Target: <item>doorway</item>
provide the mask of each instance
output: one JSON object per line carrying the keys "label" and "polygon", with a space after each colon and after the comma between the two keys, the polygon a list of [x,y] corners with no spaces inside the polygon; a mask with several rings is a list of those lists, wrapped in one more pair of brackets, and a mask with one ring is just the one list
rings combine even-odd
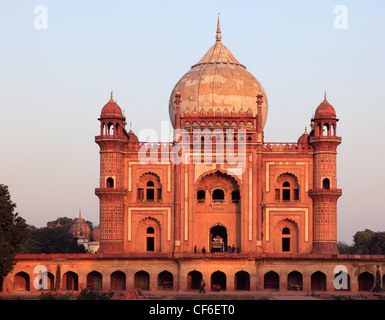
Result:
{"label": "doorway", "polygon": [[210,229],[209,238],[209,248],[210,252],[214,253],[215,252],[225,252],[228,245],[228,238],[227,229],[224,227],[220,225],[216,225]]}

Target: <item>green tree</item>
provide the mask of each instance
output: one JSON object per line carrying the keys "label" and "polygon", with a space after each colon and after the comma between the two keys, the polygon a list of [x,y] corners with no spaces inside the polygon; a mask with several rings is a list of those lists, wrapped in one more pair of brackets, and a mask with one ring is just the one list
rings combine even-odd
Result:
{"label": "green tree", "polygon": [[368,229],[363,230],[365,231],[359,231],[353,236],[354,246],[353,244],[355,254],[370,254],[370,249],[372,242],[372,238],[373,238],[375,234],[376,233]]}
{"label": "green tree", "polygon": [[77,240],[69,231],[68,228],[63,227],[59,227],[51,228],[50,227],[38,228],[32,227],[30,230],[30,236],[27,241],[26,240],[21,248],[20,253],[32,253],[37,254],[44,253],[48,254],[65,253],[87,253],[83,245],[78,245]]}
{"label": "green tree", "polygon": [[6,185],[0,184],[0,277],[5,277],[8,273],[12,271],[15,263],[15,255],[21,243],[28,238],[28,227],[25,220],[16,213],[15,212],[16,204],[12,202],[8,188]]}

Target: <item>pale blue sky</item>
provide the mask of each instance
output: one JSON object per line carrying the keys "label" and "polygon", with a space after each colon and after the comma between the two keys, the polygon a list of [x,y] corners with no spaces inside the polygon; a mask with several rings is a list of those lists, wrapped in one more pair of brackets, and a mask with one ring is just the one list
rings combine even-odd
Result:
{"label": "pale blue sky", "polygon": [[[173,87],[183,74],[214,44],[217,14],[221,13],[222,41],[262,84],[269,100],[269,111],[265,132],[265,141],[297,141],[322,98],[325,90],[340,119],[338,133],[344,139],[338,150],[338,183],[344,194],[338,201],[338,239],[349,242],[356,231],[366,229],[385,231],[384,177],[385,147],[384,119],[385,29],[385,2],[381,0],[256,1],[201,0],[189,1],[176,0],[106,1],[28,1],[0,0],[0,183],[8,185],[18,211],[30,224],[40,227],[60,216],[76,217],[80,207],[84,218],[98,223],[98,199],[93,192],[99,181],[99,150],[93,139],[99,132],[98,116],[112,89],[135,133],[145,128],[160,130],[160,121],[168,121],[168,100]],[[36,30],[33,23],[36,16],[33,12],[36,5],[45,5],[48,10],[48,30]],[[334,7],[343,4],[348,10],[348,30],[334,29]]]}

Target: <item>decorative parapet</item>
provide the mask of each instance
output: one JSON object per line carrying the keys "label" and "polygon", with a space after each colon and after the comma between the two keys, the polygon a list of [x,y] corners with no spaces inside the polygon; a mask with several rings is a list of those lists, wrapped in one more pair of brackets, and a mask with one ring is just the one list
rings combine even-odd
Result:
{"label": "decorative parapet", "polygon": [[305,144],[291,143],[280,142],[276,143],[265,143],[264,146],[264,151],[271,152],[312,152],[313,150],[312,146]]}

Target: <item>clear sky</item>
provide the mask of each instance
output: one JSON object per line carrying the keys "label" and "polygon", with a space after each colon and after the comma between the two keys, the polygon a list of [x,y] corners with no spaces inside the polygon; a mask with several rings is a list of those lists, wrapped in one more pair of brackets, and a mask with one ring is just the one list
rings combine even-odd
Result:
{"label": "clear sky", "polygon": [[[339,120],[337,133],[344,139],[338,150],[338,185],[344,192],[338,203],[338,239],[350,243],[355,232],[367,228],[377,231],[385,231],[385,170],[384,118],[385,68],[385,2],[381,0],[316,0],[312,1],[204,0],[184,1],[180,0],[96,1],[0,0],[0,183],[8,185],[18,212],[30,224],[40,227],[60,216],[76,217],[80,207],[84,218],[98,224],[99,215],[98,200],[93,191],[99,184],[99,148],[94,142],[94,136],[99,134],[98,117],[112,90],[134,132],[147,128],[160,129],[161,121],[168,121],[168,100],[174,85],[191,66],[198,61],[215,41],[217,14],[221,14],[222,41],[234,55],[263,85],[269,101],[269,111],[265,132],[265,141],[296,141],[310,123],[311,117],[327,90],[328,101],[335,107]],[[33,13],[39,4],[47,8],[47,29],[36,28],[36,20],[41,12]],[[341,17],[341,11],[334,12],[335,7],[343,5],[348,15]]]}

